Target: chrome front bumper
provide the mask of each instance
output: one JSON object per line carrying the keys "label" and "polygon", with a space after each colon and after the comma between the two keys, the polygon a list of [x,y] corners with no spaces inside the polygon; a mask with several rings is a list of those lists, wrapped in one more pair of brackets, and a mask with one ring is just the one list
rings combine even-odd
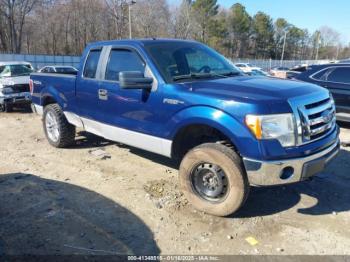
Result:
{"label": "chrome front bumper", "polygon": [[302,181],[322,171],[325,167],[338,153],[340,149],[339,138],[336,143],[320,152],[303,158],[299,158],[276,161],[261,161],[245,158],[243,160],[250,184],[260,186],[265,186],[287,184]]}

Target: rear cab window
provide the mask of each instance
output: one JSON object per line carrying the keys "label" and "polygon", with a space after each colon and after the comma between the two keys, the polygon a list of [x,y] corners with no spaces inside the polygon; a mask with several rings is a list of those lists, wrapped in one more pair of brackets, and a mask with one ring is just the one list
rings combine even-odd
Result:
{"label": "rear cab window", "polygon": [[83,77],[85,78],[89,78],[93,79],[96,78],[96,74],[100,57],[102,50],[103,49],[91,49],[86,60],[83,73]]}

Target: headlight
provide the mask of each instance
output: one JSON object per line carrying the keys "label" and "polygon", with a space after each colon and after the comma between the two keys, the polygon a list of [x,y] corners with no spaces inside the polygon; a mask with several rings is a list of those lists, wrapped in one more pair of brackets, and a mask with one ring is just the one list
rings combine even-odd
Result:
{"label": "headlight", "polygon": [[5,94],[10,94],[14,92],[14,90],[10,87],[3,87],[2,89],[2,93]]}
{"label": "headlight", "polygon": [[259,115],[261,116],[253,115],[247,115],[245,120],[246,124],[258,140],[265,139],[276,139],[280,142],[283,147],[288,147],[296,145],[295,136],[295,131],[293,118],[293,114],[276,114],[272,115]]}

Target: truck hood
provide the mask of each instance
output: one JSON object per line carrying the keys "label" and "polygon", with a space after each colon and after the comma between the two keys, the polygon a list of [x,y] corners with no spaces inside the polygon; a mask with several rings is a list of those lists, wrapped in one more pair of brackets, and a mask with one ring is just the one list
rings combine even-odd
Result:
{"label": "truck hood", "polygon": [[285,80],[281,79],[266,77],[249,77],[244,76],[240,77],[235,77],[210,80],[204,80],[195,82],[183,83],[183,85],[191,91],[196,93],[230,100],[233,99],[237,101],[247,100],[251,100],[257,103],[264,103],[268,101],[278,101],[280,102],[288,100],[289,98],[301,96],[310,93],[319,92],[322,88],[316,85],[306,83],[298,81]]}
{"label": "truck hood", "polygon": [[27,76],[9,77],[4,78],[0,78],[0,89],[3,86],[7,85],[10,86],[20,84],[29,84],[30,77],[28,74]]}

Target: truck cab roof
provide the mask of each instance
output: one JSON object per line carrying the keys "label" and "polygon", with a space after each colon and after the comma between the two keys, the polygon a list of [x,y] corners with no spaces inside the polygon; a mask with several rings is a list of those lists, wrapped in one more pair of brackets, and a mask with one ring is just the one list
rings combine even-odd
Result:
{"label": "truck cab roof", "polygon": [[180,42],[197,43],[196,41],[192,40],[175,39],[169,38],[146,38],[142,39],[134,39],[116,40],[100,41],[91,43],[87,46],[92,47],[97,47],[99,46],[123,44],[128,45],[144,45],[148,43],[173,43]]}

